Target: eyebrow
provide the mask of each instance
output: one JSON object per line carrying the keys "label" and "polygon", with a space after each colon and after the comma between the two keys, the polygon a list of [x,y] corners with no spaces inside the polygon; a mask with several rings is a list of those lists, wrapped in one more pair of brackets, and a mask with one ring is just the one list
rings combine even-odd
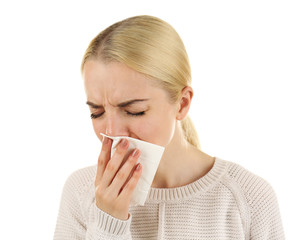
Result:
{"label": "eyebrow", "polygon": [[[150,99],[132,99],[134,100],[130,100],[117,104],[118,107],[126,107],[135,103],[140,102],[147,101]],[[98,108],[102,108],[105,106],[101,105],[98,105],[89,101],[88,101],[85,103],[93,108],[98,109]]]}

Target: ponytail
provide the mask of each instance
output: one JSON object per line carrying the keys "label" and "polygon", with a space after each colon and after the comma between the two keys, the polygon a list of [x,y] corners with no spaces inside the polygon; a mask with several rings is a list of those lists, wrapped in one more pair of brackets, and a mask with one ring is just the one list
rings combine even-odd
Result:
{"label": "ponytail", "polygon": [[181,127],[182,127],[185,139],[192,145],[199,149],[200,149],[200,144],[198,135],[193,123],[189,116],[185,116],[187,117],[181,121]]}

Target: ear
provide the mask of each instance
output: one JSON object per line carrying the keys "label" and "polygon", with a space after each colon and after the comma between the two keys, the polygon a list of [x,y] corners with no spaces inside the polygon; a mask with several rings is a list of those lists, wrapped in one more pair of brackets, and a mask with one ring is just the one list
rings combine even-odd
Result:
{"label": "ear", "polygon": [[190,108],[191,103],[193,95],[193,91],[192,87],[188,86],[187,86],[183,88],[180,99],[178,103],[178,111],[176,117],[177,120],[182,120],[186,117],[188,112]]}

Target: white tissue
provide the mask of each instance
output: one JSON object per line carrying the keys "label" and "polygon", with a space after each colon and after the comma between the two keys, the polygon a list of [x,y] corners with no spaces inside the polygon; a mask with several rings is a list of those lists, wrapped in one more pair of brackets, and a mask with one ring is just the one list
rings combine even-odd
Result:
{"label": "white tissue", "polygon": [[113,140],[112,146],[111,157],[114,153],[117,145],[121,139],[127,139],[129,142],[129,147],[128,149],[129,153],[135,148],[139,149],[141,153],[138,161],[142,166],[142,174],[134,191],[131,200],[130,205],[135,206],[139,205],[143,206],[145,202],[150,188],[153,180],[161,158],[165,148],[161,146],[140,140],[134,138],[122,136],[118,136],[112,137],[113,136],[108,136],[102,133],[99,133],[103,136],[109,138]]}

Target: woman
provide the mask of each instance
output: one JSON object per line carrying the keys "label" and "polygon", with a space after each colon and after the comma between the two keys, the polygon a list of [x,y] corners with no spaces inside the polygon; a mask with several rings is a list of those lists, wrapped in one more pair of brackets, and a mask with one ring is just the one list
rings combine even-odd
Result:
{"label": "woman", "polygon": [[[81,68],[89,107],[95,133],[102,143],[102,147],[97,166],[88,167],[74,172],[68,179],[64,187],[54,239],[277,239],[284,239],[283,231],[276,196],[270,185],[264,180],[234,163],[210,156],[199,149],[199,143],[194,127],[187,116],[193,95],[189,62],[184,46],[179,36],[169,24],[157,18],[149,16],[137,16],[114,24],[106,29],[93,39],[84,56]],[[126,139],[121,141],[112,157],[111,152],[112,139],[100,136],[100,132],[112,136],[126,136],[163,146],[165,150],[155,176],[148,196],[144,206],[130,206],[130,199],[142,172],[142,166],[137,161],[140,155],[140,149],[134,149],[131,155],[126,155],[129,143]]]}

